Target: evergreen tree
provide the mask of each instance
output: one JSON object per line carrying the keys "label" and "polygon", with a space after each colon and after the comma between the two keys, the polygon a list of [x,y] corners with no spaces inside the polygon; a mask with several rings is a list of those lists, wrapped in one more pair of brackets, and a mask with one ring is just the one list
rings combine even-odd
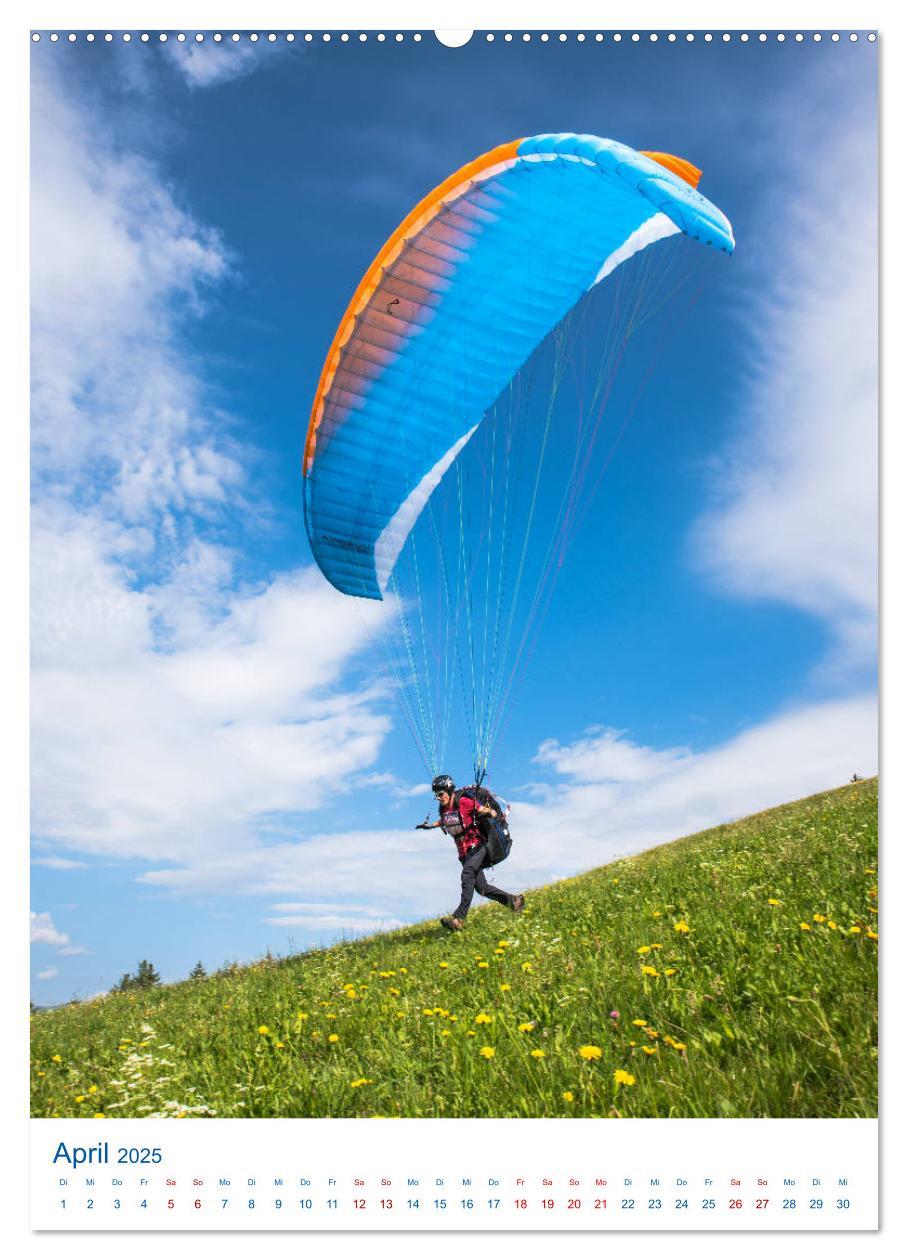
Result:
{"label": "evergreen tree", "polygon": [[160,976],[150,961],[143,959],[140,963],[135,978],[135,984],[137,988],[144,989],[150,988],[160,983]]}
{"label": "evergreen tree", "polygon": [[195,980],[201,979],[206,977],[207,973],[201,961],[198,961],[191,971],[189,978]]}

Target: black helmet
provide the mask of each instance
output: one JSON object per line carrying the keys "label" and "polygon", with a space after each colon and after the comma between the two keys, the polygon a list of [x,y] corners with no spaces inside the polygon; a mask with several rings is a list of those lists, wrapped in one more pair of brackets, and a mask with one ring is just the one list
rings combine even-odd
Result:
{"label": "black helmet", "polygon": [[432,782],[431,787],[432,792],[436,795],[441,792],[453,793],[455,790],[455,784],[450,776],[442,774],[435,777]]}

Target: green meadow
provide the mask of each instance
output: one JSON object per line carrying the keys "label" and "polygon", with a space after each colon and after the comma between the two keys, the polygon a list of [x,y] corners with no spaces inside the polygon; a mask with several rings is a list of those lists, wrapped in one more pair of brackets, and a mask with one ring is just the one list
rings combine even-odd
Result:
{"label": "green meadow", "polygon": [[877,781],[862,781],[658,847],[529,893],[522,917],[486,902],[473,910],[464,933],[448,934],[434,921],[282,959],[267,959],[196,980],[105,996],[32,1016],[32,1115],[85,1117],[478,1116],[872,1117],[877,1110]]}

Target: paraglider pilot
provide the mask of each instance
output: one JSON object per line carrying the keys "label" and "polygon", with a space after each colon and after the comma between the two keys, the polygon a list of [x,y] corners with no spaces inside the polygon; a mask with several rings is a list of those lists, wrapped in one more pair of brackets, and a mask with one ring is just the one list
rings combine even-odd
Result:
{"label": "paraglider pilot", "polygon": [[439,819],[435,822],[418,824],[420,829],[440,828],[454,839],[462,869],[461,878],[461,900],[453,915],[443,917],[440,921],[443,927],[451,931],[462,931],[475,891],[519,913],[524,909],[524,895],[507,893],[490,884],[483,873],[483,868],[488,864],[486,845],[477,823],[477,815],[495,813],[490,807],[484,805],[465,792],[457,793],[453,779],[446,775],[439,775],[432,782],[432,790],[438,801]]}

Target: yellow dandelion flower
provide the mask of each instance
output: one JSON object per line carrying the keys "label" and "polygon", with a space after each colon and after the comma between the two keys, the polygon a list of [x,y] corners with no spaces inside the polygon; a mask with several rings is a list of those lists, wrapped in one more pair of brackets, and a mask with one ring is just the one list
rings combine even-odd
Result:
{"label": "yellow dandelion flower", "polygon": [[685,921],[681,920],[674,924],[674,930],[679,933],[686,934],[690,932],[691,930],[689,926]]}
{"label": "yellow dandelion flower", "polygon": [[813,916],[813,921],[821,924],[826,921],[826,916],[816,912]]}
{"label": "yellow dandelion flower", "polygon": [[487,1045],[480,1048],[480,1053],[484,1058],[489,1059],[493,1058],[495,1055],[495,1049],[492,1047]]}
{"label": "yellow dandelion flower", "polygon": [[658,943],[654,943],[651,945],[651,949],[656,950],[660,950],[664,947],[660,944]]}
{"label": "yellow dandelion flower", "polygon": [[535,1026],[533,1022],[525,1022],[518,1025],[518,1030],[522,1032],[528,1032],[532,1031]]}
{"label": "yellow dandelion flower", "polygon": [[270,1035],[270,1030],[269,1026],[263,1024],[258,1027],[257,1031],[260,1035],[265,1036]]}
{"label": "yellow dandelion flower", "polygon": [[93,1094],[98,1092],[98,1085],[91,1085],[88,1090],[88,1094]]}
{"label": "yellow dandelion flower", "polygon": [[475,1037],[477,1034],[475,1030],[470,1030],[465,1034],[469,1037]]}
{"label": "yellow dandelion flower", "polygon": [[652,1055],[657,1053],[657,1047],[644,1046],[642,1048],[644,1054],[648,1055]]}
{"label": "yellow dandelion flower", "polygon": [[866,931],[867,938],[874,940],[878,940],[879,938],[878,934],[868,927]]}
{"label": "yellow dandelion flower", "polygon": [[673,1047],[680,1052],[685,1051],[687,1047],[685,1043],[678,1041],[673,1041]]}
{"label": "yellow dandelion flower", "polygon": [[401,991],[397,988],[393,987],[389,987],[389,994],[395,996],[400,996]]}
{"label": "yellow dandelion flower", "polygon": [[641,969],[642,973],[647,976],[657,977],[660,973],[654,968],[645,964]]}
{"label": "yellow dandelion flower", "polygon": [[828,929],[833,930],[838,930],[838,925],[831,919],[827,921],[827,925]]}
{"label": "yellow dandelion flower", "polygon": [[275,1049],[280,1049],[285,1048],[285,1043],[282,1041],[278,1041],[274,1043]]}
{"label": "yellow dandelion flower", "polygon": [[451,1030],[447,1029],[442,1029],[440,1034],[444,1037],[447,1037],[451,1035]]}
{"label": "yellow dandelion flower", "polygon": [[571,1091],[563,1091],[562,1096],[563,1100],[567,1102],[574,1102],[574,1096]]}
{"label": "yellow dandelion flower", "polygon": [[614,1080],[615,1084],[620,1085],[633,1086],[635,1083],[635,1076],[622,1069],[616,1069],[614,1073]]}
{"label": "yellow dandelion flower", "polygon": [[42,1070],[37,1072],[37,1076],[40,1077],[44,1077],[46,1073]]}
{"label": "yellow dandelion flower", "polygon": [[94,1114],[93,1118],[96,1119],[101,1119],[105,1118],[105,1117],[104,1113],[100,1112]]}
{"label": "yellow dandelion flower", "polygon": [[664,977],[669,977],[677,973],[678,968],[667,968],[663,973]]}
{"label": "yellow dandelion flower", "polygon": [[434,1015],[434,1009],[430,1008],[423,1008],[422,1011],[423,1016],[429,1017]]}
{"label": "yellow dandelion flower", "polygon": [[545,1057],[545,1052],[540,1049],[535,1049],[531,1051],[531,1057],[538,1059]]}
{"label": "yellow dandelion flower", "polygon": [[505,949],[509,947],[509,942],[506,940],[500,940],[498,943],[498,948]]}
{"label": "yellow dandelion flower", "polygon": [[521,967],[522,971],[527,973],[532,972],[533,966],[531,962],[527,961],[523,963],[522,962]]}
{"label": "yellow dandelion flower", "polygon": [[808,932],[812,930],[810,924],[804,922],[800,922],[799,926],[802,931],[806,931]]}
{"label": "yellow dandelion flower", "polygon": [[511,984],[505,983],[500,985],[500,992],[507,992],[511,990]]}
{"label": "yellow dandelion flower", "polygon": [[598,1046],[592,1045],[584,1045],[579,1048],[579,1053],[582,1058],[588,1061],[600,1059],[602,1056],[602,1050]]}
{"label": "yellow dandelion flower", "polygon": [[636,951],[638,954],[643,955],[648,954],[651,950],[651,945],[643,945],[638,947]]}
{"label": "yellow dandelion flower", "polygon": [[862,930],[860,926],[852,925],[849,930],[849,934],[860,934]]}
{"label": "yellow dandelion flower", "polygon": [[617,885],[619,883],[619,879],[617,878],[613,878],[612,881],[611,881],[613,885]]}
{"label": "yellow dandelion flower", "polygon": [[297,1013],[296,1019],[300,1021],[306,1021],[309,1017],[307,1012],[301,1011]]}
{"label": "yellow dandelion flower", "polygon": [[634,1040],[630,1040],[628,1043],[629,1047],[635,1048],[637,1046],[637,1042]]}
{"label": "yellow dandelion flower", "polygon": [[488,968],[489,964],[487,961],[480,961],[477,965],[479,969],[484,969]]}
{"label": "yellow dandelion flower", "polygon": [[475,1018],[474,1022],[481,1025],[491,1023],[493,1018],[484,1012],[480,1012]]}
{"label": "yellow dandelion flower", "polygon": [[335,1043],[339,1041],[339,1034],[333,1033],[328,1036],[329,1043]]}
{"label": "yellow dandelion flower", "polygon": [[780,900],[773,898],[768,898],[768,904],[772,906],[777,906],[783,904]]}
{"label": "yellow dandelion flower", "polygon": [[652,917],[657,918],[661,918],[662,916],[662,912],[657,910],[653,911],[652,912]]}
{"label": "yellow dandelion flower", "polygon": [[633,1025],[637,1027],[646,1027],[646,1021],[642,1019],[636,1019],[632,1021]]}
{"label": "yellow dandelion flower", "polygon": [[868,875],[872,875],[876,873],[875,872],[874,868],[865,868],[864,873]]}
{"label": "yellow dandelion flower", "polygon": [[399,970],[399,974],[408,974],[408,968],[404,967],[402,967],[397,970]]}
{"label": "yellow dandelion flower", "polygon": [[439,967],[442,969],[446,969],[449,967],[449,963],[447,961],[443,961],[439,963]]}
{"label": "yellow dandelion flower", "polygon": [[78,1104],[84,1101],[86,1095],[80,1094],[76,1096],[74,1101]]}
{"label": "yellow dandelion flower", "polygon": [[52,1058],[52,1062],[61,1063],[62,1059],[59,1054],[55,1054]]}

